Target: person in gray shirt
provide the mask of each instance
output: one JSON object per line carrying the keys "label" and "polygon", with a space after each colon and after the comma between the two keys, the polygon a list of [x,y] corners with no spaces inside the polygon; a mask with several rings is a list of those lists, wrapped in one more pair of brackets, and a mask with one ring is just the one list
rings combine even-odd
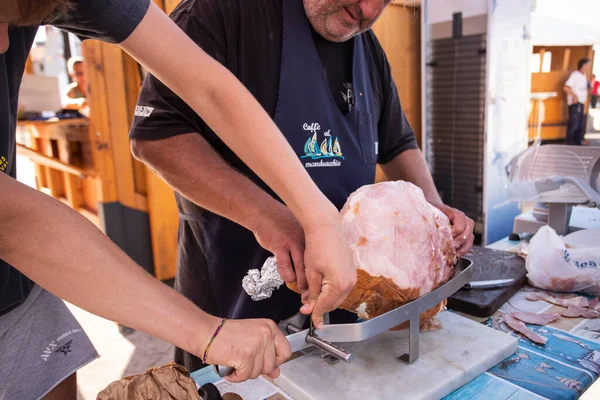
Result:
{"label": "person in gray shirt", "polygon": [[207,363],[231,366],[236,370],[227,379],[238,382],[264,373],[274,377],[279,373],[278,366],[290,356],[289,344],[273,322],[262,319],[225,321],[205,313],[183,297],[146,273],[85,218],[61,203],[16,181],[16,142],[15,137],[18,91],[27,57],[39,24],[52,24],[84,38],[94,38],[118,44],[192,107],[236,154],[282,198],[301,224],[306,236],[304,259],[310,290],[309,302],[302,312],[311,313],[316,324],[321,325],[323,314],[341,304],[356,281],[356,270],[341,228],[337,211],[313,183],[284,137],[266,113],[237,79],[196,45],[151,0],[45,0],[0,0],[0,366],[0,399],[76,399],[75,371],[98,356],[84,333],[60,299],[64,299],[93,313],[156,336],[200,357]]}

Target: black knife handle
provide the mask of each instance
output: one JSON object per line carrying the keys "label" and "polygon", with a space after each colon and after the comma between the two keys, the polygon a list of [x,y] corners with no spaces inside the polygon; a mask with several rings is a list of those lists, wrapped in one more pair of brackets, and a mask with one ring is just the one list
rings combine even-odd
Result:
{"label": "black knife handle", "polygon": [[198,393],[199,395],[201,400],[222,400],[222,396],[221,396],[219,391],[215,385],[211,383],[207,383],[198,389]]}

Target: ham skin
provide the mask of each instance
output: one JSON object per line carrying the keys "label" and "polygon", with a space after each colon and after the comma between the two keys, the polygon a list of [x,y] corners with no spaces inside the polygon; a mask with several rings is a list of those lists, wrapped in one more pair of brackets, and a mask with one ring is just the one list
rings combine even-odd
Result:
{"label": "ham skin", "polygon": [[567,308],[568,309],[560,314],[565,317],[575,318],[580,317],[588,319],[594,319],[600,317],[600,312],[593,309],[581,307],[573,306],[572,305]]}
{"label": "ham skin", "polygon": [[535,314],[537,313],[514,311],[516,312],[512,312],[512,316],[517,319],[525,323],[537,325],[545,325],[556,320],[560,318],[561,314],[557,313],[553,313],[551,314],[547,313]]}
{"label": "ham skin", "polygon": [[[440,210],[427,202],[421,189],[409,182],[395,181],[364,186],[350,195],[340,214],[344,232],[352,251],[357,271],[357,283],[340,308],[357,313],[360,318],[371,319],[418,298],[446,283],[454,275],[457,258],[454,246],[450,221]],[[421,329],[440,326],[430,320],[445,307],[445,301],[421,314]],[[287,284],[293,290],[298,291],[296,284]],[[407,322],[397,328],[408,327]]]}
{"label": "ham skin", "polygon": [[[600,318],[600,308],[597,297],[590,301],[586,297],[573,295],[569,296],[564,296],[558,297],[544,293],[528,293],[525,299],[532,301],[544,301],[563,307],[567,308],[567,310],[561,312],[560,316],[571,318],[576,318],[580,317],[588,319]],[[532,322],[524,321],[528,323],[534,323]],[[520,319],[516,314],[515,317]]]}
{"label": "ham skin", "polygon": [[598,298],[594,298],[590,301],[589,308],[600,312],[600,304]]}
{"label": "ham skin", "polygon": [[520,321],[514,317],[511,313],[505,313],[503,316],[503,321],[511,328],[515,331],[520,333],[532,341],[539,344],[546,345],[547,339],[539,335],[528,328],[526,326],[524,322]]}
{"label": "ham skin", "polygon": [[585,297],[581,296],[577,296],[566,298],[560,298],[546,294],[536,293],[528,293],[525,298],[530,301],[544,301],[567,308],[570,306],[581,307],[588,307],[590,304],[589,300]]}

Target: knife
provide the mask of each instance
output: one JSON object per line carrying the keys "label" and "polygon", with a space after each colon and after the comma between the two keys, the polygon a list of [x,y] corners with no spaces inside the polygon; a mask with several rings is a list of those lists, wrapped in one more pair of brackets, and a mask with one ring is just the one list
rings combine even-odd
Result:
{"label": "knife", "polygon": [[466,284],[463,288],[468,290],[475,289],[492,289],[506,287],[511,285],[516,279],[499,279],[497,280],[489,280],[471,281]]}

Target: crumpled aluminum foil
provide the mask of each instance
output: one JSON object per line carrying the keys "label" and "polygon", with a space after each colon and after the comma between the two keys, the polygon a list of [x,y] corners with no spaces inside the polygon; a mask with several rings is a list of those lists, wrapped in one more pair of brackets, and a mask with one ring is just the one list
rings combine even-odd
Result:
{"label": "crumpled aluminum foil", "polygon": [[277,263],[275,257],[268,257],[261,270],[255,269],[249,270],[247,275],[243,278],[242,283],[243,288],[247,294],[251,296],[252,300],[258,301],[270,298],[274,290],[278,289],[284,282],[279,273],[277,267]]}

